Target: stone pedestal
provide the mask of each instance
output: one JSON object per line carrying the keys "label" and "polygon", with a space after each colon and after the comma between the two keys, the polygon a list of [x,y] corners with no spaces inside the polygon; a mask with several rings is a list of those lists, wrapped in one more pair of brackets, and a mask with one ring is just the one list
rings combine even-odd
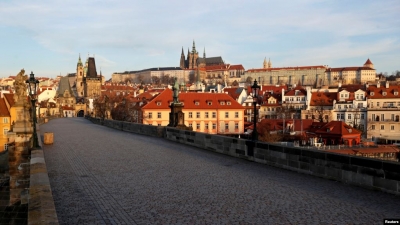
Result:
{"label": "stone pedestal", "polygon": [[179,102],[177,103],[173,102],[170,106],[171,110],[169,119],[169,123],[168,126],[170,127],[174,127],[180,129],[188,130],[192,130],[192,128],[191,127],[187,127],[184,123],[184,113],[182,112],[183,106],[183,104]]}
{"label": "stone pedestal", "polygon": [[25,193],[29,187],[30,171],[30,160],[29,162],[30,152],[29,148],[30,144],[29,140],[24,142],[15,142],[14,145],[9,146],[9,168],[10,184],[9,182],[10,188],[10,205],[12,205],[20,201],[21,201],[21,193]]}

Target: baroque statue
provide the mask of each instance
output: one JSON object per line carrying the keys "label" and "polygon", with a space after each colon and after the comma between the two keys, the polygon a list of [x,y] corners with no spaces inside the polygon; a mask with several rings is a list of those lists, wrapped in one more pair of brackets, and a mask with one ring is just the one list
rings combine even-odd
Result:
{"label": "baroque statue", "polygon": [[14,86],[15,91],[14,96],[14,100],[16,104],[25,105],[27,102],[27,90],[26,81],[28,78],[28,76],[27,75],[23,75],[25,74],[25,70],[23,68],[17,75],[15,79]]}
{"label": "baroque statue", "polygon": [[175,79],[174,84],[172,88],[173,92],[173,103],[179,103],[179,98],[178,100],[179,94],[179,83],[178,85],[177,77],[175,77]]}

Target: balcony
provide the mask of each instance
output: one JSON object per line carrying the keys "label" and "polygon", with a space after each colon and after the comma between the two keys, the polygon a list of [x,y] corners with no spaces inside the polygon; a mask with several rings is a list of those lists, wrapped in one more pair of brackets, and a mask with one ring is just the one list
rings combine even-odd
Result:
{"label": "balcony", "polygon": [[400,122],[400,119],[392,119],[378,120],[380,119],[376,120],[368,119],[368,122]]}

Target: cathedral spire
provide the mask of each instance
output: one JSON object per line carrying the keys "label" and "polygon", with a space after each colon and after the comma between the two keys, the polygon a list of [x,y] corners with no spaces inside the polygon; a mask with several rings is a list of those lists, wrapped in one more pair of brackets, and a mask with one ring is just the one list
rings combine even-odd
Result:
{"label": "cathedral spire", "polygon": [[272,64],[270,58],[269,59],[268,64],[268,68],[272,68]]}
{"label": "cathedral spire", "polygon": [[204,46],[203,58],[206,58],[206,55],[205,48]]}
{"label": "cathedral spire", "polygon": [[192,53],[196,53],[195,41],[193,40]]}
{"label": "cathedral spire", "polygon": [[183,47],[182,48],[182,49],[180,61],[180,67],[181,69],[185,69],[185,57]]}
{"label": "cathedral spire", "polygon": [[81,59],[81,57],[79,53],[79,57],[78,61],[77,66],[83,66]]}
{"label": "cathedral spire", "polygon": [[268,64],[267,63],[266,58],[265,56],[263,63],[263,68],[268,68]]}

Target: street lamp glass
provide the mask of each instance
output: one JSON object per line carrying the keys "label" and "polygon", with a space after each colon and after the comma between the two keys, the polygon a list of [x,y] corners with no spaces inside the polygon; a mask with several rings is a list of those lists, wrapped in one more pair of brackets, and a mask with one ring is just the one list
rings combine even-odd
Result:
{"label": "street lamp glass", "polygon": [[36,97],[37,89],[37,85],[39,82],[37,79],[36,80],[32,71],[28,80],[26,80],[26,83],[30,85],[28,85],[29,91],[29,95],[32,97],[30,98],[34,98]]}
{"label": "street lamp glass", "polygon": [[255,78],[253,86],[251,86],[252,90],[253,98],[253,100],[255,103],[258,97],[258,95],[260,88],[260,87],[257,83],[257,81]]}

